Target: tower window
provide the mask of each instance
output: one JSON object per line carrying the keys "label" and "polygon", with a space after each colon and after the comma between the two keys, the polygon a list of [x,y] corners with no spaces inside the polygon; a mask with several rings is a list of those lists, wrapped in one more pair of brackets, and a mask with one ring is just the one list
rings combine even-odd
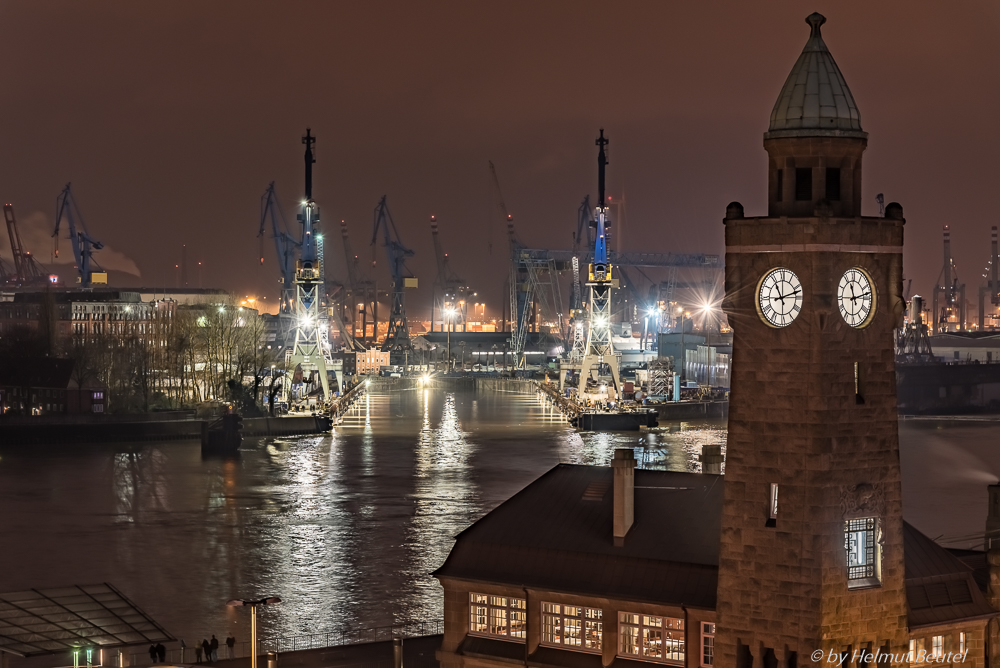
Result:
{"label": "tower window", "polygon": [[839,201],[841,198],[841,170],[838,168],[826,168],[826,199],[829,201]]}
{"label": "tower window", "polygon": [[810,201],[812,198],[812,168],[795,168],[795,199],[798,201]]}
{"label": "tower window", "polygon": [[776,194],[775,198],[777,202],[781,202],[783,199],[783,169],[778,169],[776,173]]}
{"label": "tower window", "polygon": [[848,587],[853,589],[880,585],[881,570],[880,566],[881,556],[880,547],[876,538],[877,526],[877,518],[846,519],[844,526],[848,576]]}
{"label": "tower window", "polygon": [[769,508],[769,512],[768,519],[765,525],[767,527],[775,527],[778,511],[778,483],[770,483]]}

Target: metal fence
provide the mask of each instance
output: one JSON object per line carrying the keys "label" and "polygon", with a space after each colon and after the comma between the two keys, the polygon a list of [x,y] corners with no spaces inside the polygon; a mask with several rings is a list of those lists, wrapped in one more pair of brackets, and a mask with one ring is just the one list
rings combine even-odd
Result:
{"label": "metal fence", "polygon": [[[280,653],[386,641],[399,637],[403,638],[434,635],[443,633],[443,620],[417,622],[343,631],[333,631],[299,635],[262,638],[258,641],[258,656],[273,652]],[[172,664],[210,663],[209,658],[202,655],[201,648],[193,646],[167,649],[165,663]],[[129,666],[145,666],[155,664],[148,652],[138,652],[105,658],[105,664],[118,668]],[[237,642],[231,651],[221,639],[217,660],[250,657],[252,644],[248,641]]]}

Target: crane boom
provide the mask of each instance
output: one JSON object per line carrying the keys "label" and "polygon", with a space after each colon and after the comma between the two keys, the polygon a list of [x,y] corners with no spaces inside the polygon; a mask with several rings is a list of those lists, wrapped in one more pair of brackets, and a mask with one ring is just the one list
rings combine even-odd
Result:
{"label": "crane boom", "polygon": [[386,337],[381,348],[382,352],[398,353],[412,349],[406,317],[404,288],[409,287],[416,287],[416,280],[405,264],[406,258],[414,256],[415,253],[401,242],[399,234],[387,205],[386,196],[383,196],[375,209],[372,242],[372,247],[376,244],[381,233],[388,260],[392,281],[392,302]]}
{"label": "crane boom", "polygon": [[23,281],[25,276],[24,269],[24,253],[14,214],[12,204],[4,204],[4,212],[13,258],[15,273],[18,281]]}
{"label": "crane boom", "polygon": [[265,192],[261,197],[261,211],[258,237],[261,241],[261,249],[260,264],[264,263],[263,250],[263,243],[269,220],[281,277],[282,288],[279,312],[285,314],[291,313],[291,303],[294,292],[295,264],[295,257],[297,249],[301,247],[301,242],[297,241],[287,232],[288,226],[275,189],[275,182],[272,181]]}
{"label": "crane boom", "polygon": [[92,264],[96,264],[93,259],[93,252],[103,248],[104,244],[91,236],[71,190],[71,183],[67,183],[65,187],[57,199],[55,228],[53,234],[56,258],[58,255],[58,242],[61,224],[64,217],[67,222],[69,236],[72,246],[75,260],[80,276],[80,282],[83,287],[90,287],[94,281],[91,269]]}

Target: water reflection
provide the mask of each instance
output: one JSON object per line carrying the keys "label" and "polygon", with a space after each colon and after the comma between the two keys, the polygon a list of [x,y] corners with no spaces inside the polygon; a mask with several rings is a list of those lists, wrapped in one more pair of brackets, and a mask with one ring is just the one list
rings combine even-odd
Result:
{"label": "water reflection", "polygon": [[1,448],[0,535],[19,549],[0,551],[0,587],[16,588],[110,581],[190,646],[211,634],[247,639],[249,619],[224,605],[229,598],[280,595],[284,604],[261,616],[263,634],[286,634],[345,629],[441,617],[441,590],[430,573],[444,562],[455,535],[559,462],[606,465],[617,446],[665,453],[660,459],[643,456],[643,465],[696,470],[699,444],[724,437],[723,424],[693,424],[645,434],[577,434],[553,408],[532,394],[493,391],[452,392],[434,387],[396,392],[373,392],[355,404],[332,435],[246,440],[239,459],[202,459],[197,443],[157,443],[40,450]]}

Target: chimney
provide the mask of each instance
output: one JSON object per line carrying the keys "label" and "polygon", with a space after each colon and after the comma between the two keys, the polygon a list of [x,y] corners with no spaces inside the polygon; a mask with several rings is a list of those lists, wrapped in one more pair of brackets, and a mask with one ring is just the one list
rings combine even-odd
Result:
{"label": "chimney", "polygon": [[615,450],[612,462],[614,481],[614,502],[613,527],[614,545],[621,547],[624,543],[624,539],[633,524],[634,516],[634,471],[636,464],[633,450],[628,448]]}

